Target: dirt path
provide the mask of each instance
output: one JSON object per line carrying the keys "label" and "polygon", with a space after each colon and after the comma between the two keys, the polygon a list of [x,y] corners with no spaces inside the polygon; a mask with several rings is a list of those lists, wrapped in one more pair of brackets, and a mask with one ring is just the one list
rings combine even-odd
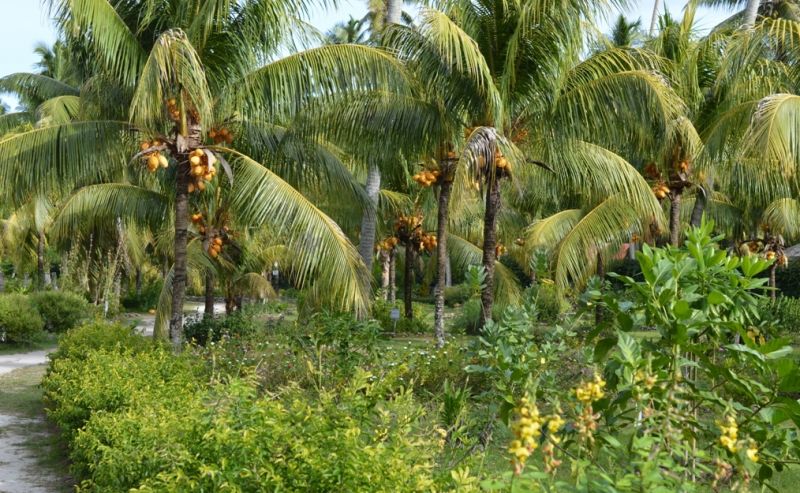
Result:
{"label": "dirt path", "polygon": [[17,369],[32,366],[46,364],[48,351],[42,350],[27,353],[4,355],[0,355],[0,375],[13,371]]}
{"label": "dirt path", "polygon": [[[43,364],[35,365],[35,361],[46,359],[46,354],[40,355],[36,352],[23,355],[9,355],[0,357],[3,365],[0,377],[0,493],[58,493],[71,491],[71,482],[65,473],[66,467],[65,454],[58,444],[56,434],[47,423],[44,416],[41,399],[41,391],[38,386],[47,366]],[[12,365],[16,365],[17,369],[11,370],[7,368]]]}

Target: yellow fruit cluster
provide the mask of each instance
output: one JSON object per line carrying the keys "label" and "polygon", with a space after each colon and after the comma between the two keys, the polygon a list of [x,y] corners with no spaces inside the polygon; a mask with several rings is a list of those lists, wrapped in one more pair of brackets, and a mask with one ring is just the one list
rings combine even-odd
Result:
{"label": "yellow fruit cluster", "polygon": [[438,244],[437,236],[425,233],[422,233],[418,240],[417,249],[420,251],[433,252],[436,248]]}
{"label": "yellow fruit cluster", "polygon": [[496,258],[498,258],[506,254],[507,253],[507,249],[503,244],[499,243],[498,243],[495,248],[495,254]]}
{"label": "yellow fruit cluster", "polygon": [[512,426],[512,430],[514,437],[509,447],[509,452],[512,456],[512,461],[515,466],[517,473],[521,472],[527,459],[538,446],[538,440],[541,435],[541,430],[543,421],[535,404],[531,404],[528,398],[523,398],[516,410],[516,418]]}
{"label": "yellow fruit cluster", "polygon": [[400,241],[396,236],[392,236],[382,241],[377,244],[377,249],[381,251],[390,251],[394,249]]}
{"label": "yellow fruit cluster", "polygon": [[176,98],[171,98],[166,101],[167,109],[170,117],[174,122],[180,121],[181,117],[180,109],[178,107]]}
{"label": "yellow fruit cluster", "polygon": [[224,143],[231,144],[233,141],[233,135],[228,129],[224,127],[217,129],[212,127],[208,132],[208,137],[216,144]]}
{"label": "yellow fruit cluster", "polygon": [[495,165],[497,169],[504,170],[509,170],[510,172],[511,167],[510,163],[498,149],[495,153]]}
{"label": "yellow fruit cluster", "polygon": [[145,154],[144,160],[148,169],[151,173],[155,172],[158,168],[166,168],[169,166],[169,162],[166,156],[156,149],[164,143],[158,140],[153,140],[151,141],[145,141],[141,143],[140,148]]}
{"label": "yellow fruit cluster", "polygon": [[399,233],[404,233],[409,236],[411,232],[421,227],[422,221],[422,216],[418,214],[416,215],[402,215],[396,220],[395,225],[395,230]]}
{"label": "yellow fruit cluster", "polygon": [[222,249],[223,243],[223,238],[220,236],[215,236],[209,243],[208,252],[211,257],[214,258],[218,257]]}
{"label": "yellow fruit cluster", "polygon": [[725,422],[716,422],[721,432],[721,435],[719,441],[722,446],[732,453],[736,453],[738,449],[737,443],[738,435],[738,426],[734,417],[732,416],[727,416]]}
{"label": "yellow fruit cluster", "polygon": [[603,398],[604,396],[604,390],[606,383],[599,375],[595,375],[594,380],[589,382],[584,383],[575,389],[576,396],[579,401],[585,405],[588,405]]}
{"label": "yellow fruit cluster", "polygon": [[189,192],[200,191],[204,191],[206,187],[205,182],[209,182],[216,176],[217,170],[209,161],[208,156],[202,149],[196,149],[189,153],[189,163],[194,183],[189,183]]}
{"label": "yellow fruit cluster", "polygon": [[414,181],[418,183],[421,187],[429,187],[437,182],[441,174],[439,170],[427,171],[427,170],[416,174],[412,177]]}
{"label": "yellow fruit cluster", "polygon": [[659,200],[664,200],[670,192],[670,188],[663,183],[659,183],[652,187],[653,192]]}
{"label": "yellow fruit cluster", "polygon": [[688,161],[684,160],[679,162],[676,166],[676,170],[681,173],[686,173],[689,171],[690,165]]}

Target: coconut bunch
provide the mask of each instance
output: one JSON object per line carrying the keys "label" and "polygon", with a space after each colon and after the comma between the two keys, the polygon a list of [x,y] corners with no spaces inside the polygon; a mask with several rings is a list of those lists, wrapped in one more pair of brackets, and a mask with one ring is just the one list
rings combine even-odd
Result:
{"label": "coconut bunch", "polygon": [[680,162],[676,163],[675,168],[676,172],[680,174],[687,174],[690,168],[690,166],[689,162],[685,160],[681,160]]}
{"label": "coconut bunch", "polygon": [[223,237],[218,235],[213,238],[209,241],[208,251],[209,255],[213,258],[217,258],[221,252],[224,242]]}
{"label": "coconut bunch", "polygon": [[233,135],[230,130],[224,127],[218,129],[213,127],[208,131],[208,137],[216,144],[221,144],[223,143],[232,144],[233,140]]}
{"label": "coconut bunch", "polygon": [[670,189],[665,183],[661,182],[662,183],[658,183],[652,187],[653,192],[658,199],[662,200],[666,198],[670,191]]}
{"label": "coconut bunch", "polygon": [[178,106],[176,98],[171,98],[166,101],[167,111],[170,117],[170,119],[176,122],[180,121],[181,117],[180,110]]}
{"label": "coconut bunch", "polygon": [[195,149],[189,153],[189,162],[191,171],[191,175],[194,181],[189,184],[189,192],[200,191],[204,191],[206,187],[205,183],[213,180],[216,175],[217,171],[212,160],[213,155],[201,149]]}
{"label": "coconut bunch", "polygon": [[390,251],[394,249],[399,243],[399,238],[392,236],[380,242],[375,247],[380,251]]}
{"label": "coconut bunch", "polygon": [[420,233],[417,237],[415,246],[417,250],[423,252],[432,253],[436,248],[438,244],[437,238],[435,235],[424,233]]}
{"label": "coconut bunch", "polygon": [[421,172],[416,174],[411,178],[421,186],[425,188],[429,187],[435,184],[438,180],[442,173],[438,170],[425,170]]}
{"label": "coconut bunch", "polygon": [[495,254],[496,258],[498,258],[506,254],[507,253],[507,249],[502,243],[498,243],[495,248]]}
{"label": "coconut bunch", "polygon": [[153,173],[160,168],[166,168],[170,165],[168,159],[159,149],[164,143],[156,139],[155,140],[145,141],[141,143],[140,148],[143,153],[143,160],[150,172]]}
{"label": "coconut bunch", "polygon": [[406,244],[410,242],[415,233],[420,230],[423,218],[421,214],[416,214],[414,215],[401,215],[395,222],[394,228],[400,241]]}

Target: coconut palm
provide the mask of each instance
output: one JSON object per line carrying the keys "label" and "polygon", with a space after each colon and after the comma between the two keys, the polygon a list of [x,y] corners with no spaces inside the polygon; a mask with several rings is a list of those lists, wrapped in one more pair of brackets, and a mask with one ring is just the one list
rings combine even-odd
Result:
{"label": "coconut palm", "polygon": [[[53,2],[53,10],[67,36],[77,34],[95,55],[98,68],[96,84],[119,89],[129,103],[115,121],[107,119],[110,111],[95,111],[97,106],[82,101],[85,119],[60,125],[51,125],[7,138],[0,142],[0,166],[4,180],[3,191],[69,188],[77,181],[104,181],[118,178],[127,169],[136,137],[158,142],[145,152],[148,159],[159,154],[169,169],[164,172],[174,191],[174,256],[170,337],[175,345],[180,345],[183,301],[186,283],[186,256],[191,184],[203,189],[205,181],[191,175],[190,153],[195,152],[208,171],[219,168],[235,176],[233,193],[248,224],[276,223],[297,253],[303,275],[314,275],[341,308],[363,313],[367,310],[366,273],[356,251],[337,225],[294,188],[258,160],[240,150],[246,143],[247,129],[258,128],[262,135],[276,137],[275,125],[287,122],[310,100],[335,99],[350,92],[380,88],[403,88],[404,80],[398,65],[383,52],[366,46],[325,46],[271,61],[289,38],[297,9],[304,10],[306,5],[297,3],[205,1],[177,1],[166,15],[153,0],[131,6],[100,0],[63,0]],[[208,131],[226,129],[216,144],[205,139]],[[309,241],[308,231],[314,231],[314,241]]]}

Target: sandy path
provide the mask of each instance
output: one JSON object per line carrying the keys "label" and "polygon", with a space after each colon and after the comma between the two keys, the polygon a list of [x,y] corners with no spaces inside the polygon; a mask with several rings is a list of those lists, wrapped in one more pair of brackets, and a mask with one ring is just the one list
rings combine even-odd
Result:
{"label": "sandy path", "polygon": [[17,369],[36,365],[45,364],[48,362],[47,355],[49,351],[41,351],[4,355],[0,355],[0,375],[10,372]]}
{"label": "sandy path", "polygon": [[58,479],[50,475],[48,471],[43,471],[39,464],[40,459],[30,447],[29,443],[47,434],[45,426],[43,419],[33,419],[0,414],[0,493],[52,493],[65,490],[56,486]]}

